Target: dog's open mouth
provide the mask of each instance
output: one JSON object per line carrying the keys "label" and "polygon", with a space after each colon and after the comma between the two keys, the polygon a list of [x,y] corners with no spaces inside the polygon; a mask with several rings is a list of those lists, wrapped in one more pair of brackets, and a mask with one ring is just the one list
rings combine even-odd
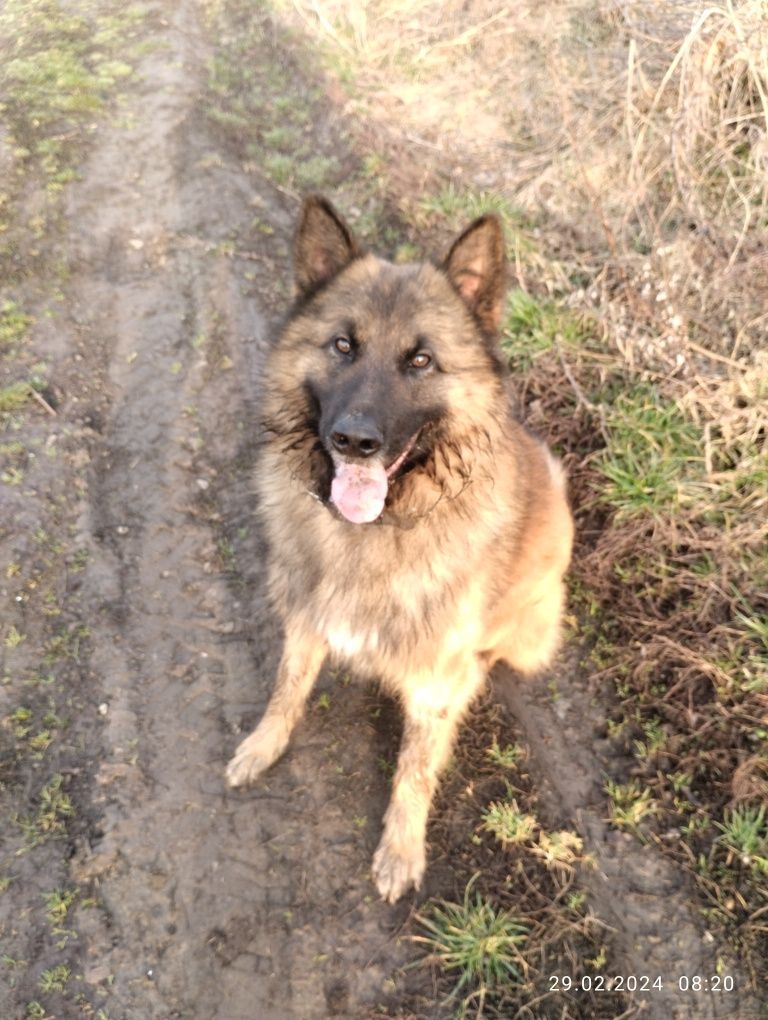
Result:
{"label": "dog's open mouth", "polygon": [[331,486],[331,499],[336,508],[345,519],[353,523],[369,523],[377,519],[383,511],[389,487],[390,480],[403,465],[415,446],[420,434],[420,430],[412,435],[401,452],[388,467],[380,460],[348,461],[333,456],[335,474]]}

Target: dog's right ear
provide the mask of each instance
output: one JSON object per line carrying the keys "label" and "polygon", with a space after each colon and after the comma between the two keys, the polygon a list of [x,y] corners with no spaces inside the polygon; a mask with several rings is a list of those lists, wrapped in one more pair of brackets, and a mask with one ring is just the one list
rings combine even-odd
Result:
{"label": "dog's right ear", "polygon": [[502,224],[498,216],[486,214],[469,225],[453,244],[443,264],[449,278],[466,305],[475,316],[485,331],[494,334],[498,332],[503,312],[506,283],[506,256]]}
{"label": "dog's right ear", "polygon": [[307,296],[342,270],[348,263],[362,253],[349,228],[330,202],[321,196],[313,195],[306,198],[302,206],[294,246],[294,262],[296,286],[300,296]]}

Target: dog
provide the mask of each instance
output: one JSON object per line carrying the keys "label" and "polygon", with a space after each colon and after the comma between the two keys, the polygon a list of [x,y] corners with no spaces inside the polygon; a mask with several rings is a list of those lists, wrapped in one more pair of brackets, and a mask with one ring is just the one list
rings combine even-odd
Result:
{"label": "dog", "polygon": [[268,542],[268,589],[284,629],[284,648],[273,695],[257,728],[239,745],[226,770],[232,787],[252,783],[282,755],[326,657],[348,664],[357,674],[374,677],[402,703],[405,730],[372,874],[380,895],[390,903],[421,882],[425,871],[427,817],[440,771],[450,754],[460,721],[494,663],[502,659],[521,674],[533,674],[550,662],[558,646],[573,528],[563,469],[547,447],[514,418],[509,369],[498,342],[506,288],[506,257],[502,225],[495,215],[480,216],[459,235],[441,263],[394,264],[367,252],[329,201],[315,195],[304,200],[294,242],[296,300],[267,359],[264,382],[264,442],[257,470],[258,503]]}

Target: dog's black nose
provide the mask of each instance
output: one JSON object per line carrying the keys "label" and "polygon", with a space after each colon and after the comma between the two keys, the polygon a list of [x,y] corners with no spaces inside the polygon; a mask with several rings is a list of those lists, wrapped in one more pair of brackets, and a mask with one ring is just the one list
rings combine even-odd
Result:
{"label": "dog's black nose", "polygon": [[342,416],[336,423],[331,433],[331,442],[335,450],[339,453],[354,457],[369,457],[375,454],[381,449],[383,442],[383,436],[373,420],[366,415],[349,415]]}

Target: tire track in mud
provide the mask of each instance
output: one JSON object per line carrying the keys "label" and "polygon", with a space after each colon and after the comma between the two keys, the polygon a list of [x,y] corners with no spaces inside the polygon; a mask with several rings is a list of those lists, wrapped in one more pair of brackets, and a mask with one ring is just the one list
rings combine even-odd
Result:
{"label": "tire track in mud", "polygon": [[[531,751],[533,770],[538,779],[542,805],[559,823],[573,824],[584,841],[584,852],[592,857],[595,867],[582,867],[579,878],[594,912],[614,933],[617,959],[608,963],[612,973],[663,980],[663,988],[636,994],[641,1016],[650,1020],[756,1020],[765,1015],[764,1004],[746,990],[749,984],[733,959],[724,970],[735,979],[733,992],[692,992],[689,980],[695,975],[710,978],[719,973],[719,948],[694,913],[695,896],[691,882],[651,844],[642,844],[630,834],[611,830],[605,818],[605,799],[600,789],[609,764],[593,733],[604,716],[573,653],[556,673],[557,701],[553,700],[549,679],[520,682],[508,671],[499,668],[494,679],[494,693],[520,723]],[[688,977],[688,985],[679,986],[679,979]]]}
{"label": "tire track in mud", "polygon": [[[84,524],[93,548],[85,584],[93,650],[91,666],[105,718],[104,751],[94,797],[102,816],[102,837],[73,863],[74,876],[94,881],[105,910],[81,923],[86,981],[112,982],[108,1003],[110,1017],[194,1017],[227,1020],[367,1015],[392,994],[404,951],[393,938],[407,907],[390,908],[375,901],[368,870],[387,785],[375,768],[377,735],[371,726],[357,726],[354,747],[343,746],[354,716],[367,711],[365,693],[345,692],[342,710],[297,734],[293,751],[257,790],[228,794],[222,774],[244,716],[253,723],[267,699],[279,650],[279,632],[260,601],[259,540],[253,530],[248,479],[249,415],[264,340],[265,320],[242,295],[242,264],[220,253],[219,244],[250,222],[251,185],[213,150],[199,109],[206,51],[192,2],[154,10],[166,17],[157,46],[142,64],[143,81],[120,124],[106,130],[69,202],[77,269],[70,289],[84,343],[103,349],[110,397],[98,413],[103,429],[90,474],[90,507]],[[200,499],[218,489],[230,515],[244,521],[241,547],[249,582],[236,591],[222,568],[214,511],[206,512]],[[287,234],[287,216],[264,195],[261,208]],[[212,463],[243,463],[243,477],[223,480]],[[202,459],[209,461],[208,477],[198,476]],[[204,436],[206,458],[195,458]],[[368,807],[370,827],[358,816]]]}

